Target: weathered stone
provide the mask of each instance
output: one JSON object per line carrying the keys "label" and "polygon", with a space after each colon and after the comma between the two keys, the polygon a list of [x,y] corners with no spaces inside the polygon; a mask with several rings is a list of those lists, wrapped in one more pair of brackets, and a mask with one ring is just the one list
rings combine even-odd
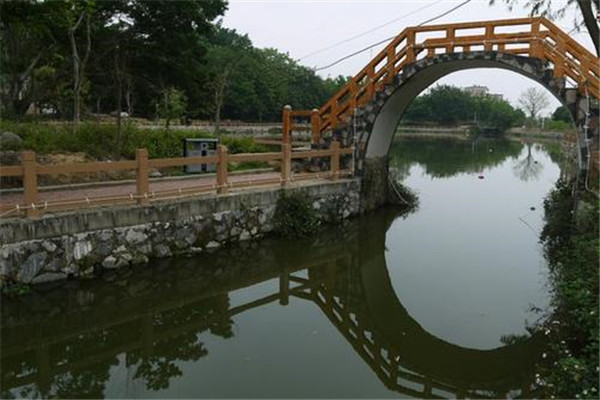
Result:
{"label": "weathered stone", "polygon": [[17,277],[20,282],[25,283],[30,283],[43,268],[46,264],[47,254],[43,252],[31,254],[23,264],[20,269]]}
{"label": "weathered stone", "polygon": [[250,230],[251,235],[253,235],[253,236],[257,234],[258,230],[258,229],[256,226],[254,227]]}
{"label": "weathered stone", "polygon": [[150,255],[152,252],[152,247],[150,243],[139,246],[138,248],[137,248],[139,252],[145,255]]}
{"label": "weathered stone", "polygon": [[11,275],[15,268],[13,264],[8,261],[7,259],[3,258],[0,257],[0,276],[7,276]]}
{"label": "weathered stone", "polygon": [[116,268],[117,259],[113,256],[112,255],[107,257],[106,257],[102,263],[102,267],[108,269],[112,269]]}
{"label": "weathered stone", "polygon": [[190,232],[190,234],[185,237],[184,240],[187,244],[191,246],[192,245],[196,242],[197,238],[197,235],[192,232]]}
{"label": "weathered stone", "polygon": [[129,266],[130,263],[129,260],[127,260],[123,258],[119,258],[115,266],[117,268],[122,268],[128,266]]}
{"label": "weathered stone", "polygon": [[149,262],[149,258],[146,255],[142,254],[137,254],[132,258],[131,262],[133,265],[137,265],[146,264]]}
{"label": "weathered stone", "polygon": [[121,254],[120,253],[120,258],[126,260],[127,262],[131,262],[133,259],[133,255],[130,253],[126,252]]}
{"label": "weathered stone", "polygon": [[48,241],[45,241],[42,243],[42,247],[48,252],[54,252],[57,248],[56,244],[55,244],[52,242]]}
{"label": "weathered stone", "polygon": [[146,234],[137,230],[131,229],[132,230],[128,230],[125,236],[125,240],[129,243],[133,245],[139,244],[144,242],[147,238]]}
{"label": "weathered stone", "polygon": [[98,235],[98,240],[104,242],[106,242],[112,240],[113,236],[113,232],[109,230],[103,230],[105,231],[101,231]]}
{"label": "weathered stone", "polygon": [[155,257],[160,258],[166,258],[171,256],[172,254],[170,249],[167,245],[163,244],[159,244],[154,247],[154,253]]}
{"label": "weathered stone", "polygon": [[48,264],[44,269],[46,271],[52,272],[56,272],[61,271],[64,266],[65,266],[66,262],[64,259],[60,258],[56,258],[51,261]]}
{"label": "weathered stone", "polygon": [[73,256],[75,260],[80,260],[84,257],[88,255],[92,250],[92,245],[90,241],[80,241],[75,243],[73,250]]}
{"label": "weathered stone", "polygon": [[211,249],[215,249],[221,246],[222,245],[218,242],[214,241],[210,241],[205,245],[206,249],[211,250]]}
{"label": "weathered stone", "polygon": [[112,253],[112,249],[110,243],[106,242],[98,242],[93,251],[101,257],[105,257],[111,254]]}
{"label": "weathered stone", "polygon": [[243,230],[240,235],[239,238],[240,242],[241,241],[249,240],[251,237],[250,232],[246,230]]}
{"label": "weathered stone", "polygon": [[227,225],[224,223],[218,223],[220,224],[216,224],[214,228],[215,228],[215,233],[219,235],[225,233],[227,230]]}
{"label": "weathered stone", "polygon": [[225,217],[231,212],[228,211],[224,211],[222,212],[214,213],[213,216],[214,220],[218,222],[221,222],[224,218]]}

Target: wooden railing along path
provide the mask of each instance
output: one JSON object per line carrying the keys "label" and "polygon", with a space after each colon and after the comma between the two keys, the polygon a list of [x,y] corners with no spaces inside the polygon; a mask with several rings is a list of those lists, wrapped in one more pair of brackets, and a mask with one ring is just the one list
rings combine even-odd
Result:
{"label": "wooden railing along path", "polygon": [[[153,201],[212,192],[219,194],[227,194],[230,188],[280,184],[285,186],[295,181],[329,178],[333,179],[354,174],[351,169],[340,170],[340,156],[353,153],[353,148],[340,148],[339,142],[334,141],[328,150],[293,151],[290,144],[282,145],[280,152],[229,154],[226,146],[219,145],[215,156],[149,159],[147,149],[136,149],[135,160],[103,162],[74,163],[54,165],[37,165],[35,152],[25,150],[21,156],[21,166],[0,166],[0,178],[9,177],[22,177],[23,185],[23,202],[15,204],[0,204],[0,217],[11,217],[25,214],[28,218],[34,218],[44,212],[103,205],[108,206],[120,204],[134,203],[145,205]],[[38,183],[38,176],[45,175],[80,173],[95,173],[116,170],[136,170],[136,191],[128,195],[108,196],[52,201],[40,201]],[[196,164],[216,164],[217,169],[214,183],[155,192],[150,190],[149,171],[153,169],[191,165]],[[242,182],[230,182],[228,178],[228,162],[281,161],[280,177],[274,178],[250,179]],[[330,171],[315,173],[292,173],[292,160],[306,158],[330,158]]]}
{"label": "wooden railing along path", "polygon": [[355,112],[356,107],[360,107],[373,98],[375,93],[391,82],[396,75],[406,66],[422,58],[454,53],[466,53],[478,51],[493,51],[536,58],[548,63],[555,77],[564,78],[584,95],[600,99],[600,59],[596,57],[553,23],[542,17],[410,27],[405,29],[396,37],[366,66],[320,108],[310,111],[293,111],[289,108],[283,110],[283,142],[289,141],[289,133],[294,130],[293,117],[310,117],[312,134],[314,141],[318,140],[324,132],[333,130]]}

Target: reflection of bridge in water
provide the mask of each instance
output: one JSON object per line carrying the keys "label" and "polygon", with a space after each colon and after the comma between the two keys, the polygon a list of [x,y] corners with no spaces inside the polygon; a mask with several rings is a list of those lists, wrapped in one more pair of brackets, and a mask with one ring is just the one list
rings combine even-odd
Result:
{"label": "reflection of bridge in water", "polygon": [[[442,397],[502,398],[509,396],[527,397],[532,366],[540,351],[540,342],[534,338],[493,350],[466,349],[443,341],[427,333],[410,316],[396,298],[387,273],[384,254],[385,232],[394,215],[381,213],[366,225],[345,230],[346,238],[326,237],[320,243],[311,243],[311,253],[299,245],[278,254],[275,246],[261,246],[262,255],[256,256],[255,249],[239,250],[255,257],[234,257],[242,260],[231,266],[231,256],[216,256],[210,276],[200,274],[193,261],[165,273],[166,264],[148,270],[146,280],[136,272],[135,278],[117,277],[111,284],[83,283],[73,289],[50,291],[39,297],[35,295],[2,304],[1,395],[8,398],[10,388],[29,396],[102,397],[110,368],[124,361],[127,366],[138,365],[134,377],[144,381],[148,388],[154,390],[168,388],[171,378],[181,374],[175,362],[196,360],[208,354],[198,334],[205,331],[226,338],[232,336],[232,317],[249,310],[273,302],[287,305],[291,296],[314,302],[388,388],[406,395],[431,398]],[[235,307],[231,307],[228,292],[275,278],[280,279],[277,292]]]}

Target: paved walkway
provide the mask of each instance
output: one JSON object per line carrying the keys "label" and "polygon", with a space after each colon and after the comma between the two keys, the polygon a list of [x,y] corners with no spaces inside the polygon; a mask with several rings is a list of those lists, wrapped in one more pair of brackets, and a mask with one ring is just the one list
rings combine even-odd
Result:
{"label": "paved walkway", "polygon": [[[130,183],[116,184],[108,182],[103,182],[93,186],[79,187],[76,185],[66,185],[65,189],[45,190],[39,191],[39,198],[40,202],[46,201],[50,202],[90,198],[128,195],[136,192],[136,186],[135,182]],[[150,182],[150,191],[155,192],[191,188],[198,186],[217,184],[215,175],[205,176],[200,175],[191,177],[167,179],[164,178]],[[266,179],[278,179],[281,175],[277,172],[264,172],[266,173],[229,175],[227,180],[235,186],[236,183],[242,187],[244,183],[251,183],[251,181]],[[0,205],[4,206],[24,203],[22,191],[9,193],[0,194]]]}

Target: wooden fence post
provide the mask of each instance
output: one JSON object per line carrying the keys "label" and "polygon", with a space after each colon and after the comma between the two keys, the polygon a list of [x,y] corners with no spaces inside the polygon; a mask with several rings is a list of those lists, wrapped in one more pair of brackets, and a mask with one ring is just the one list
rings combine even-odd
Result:
{"label": "wooden fence post", "polygon": [[218,161],[217,168],[217,194],[228,194],[228,176],[227,178],[228,170],[228,150],[226,146],[222,145],[218,145],[217,150]]}
{"label": "wooden fence post", "polygon": [[284,143],[282,146],[282,151],[281,174],[281,180],[282,186],[286,186],[290,183],[291,167],[291,145],[288,143]]}
{"label": "wooden fence post", "polygon": [[282,116],[282,143],[290,143],[290,138],[291,118],[291,111],[292,109],[290,105],[286,105],[283,109]]}
{"label": "wooden fence post", "polygon": [[406,61],[407,63],[411,63],[415,61],[416,60],[415,47],[414,49],[416,42],[415,43],[416,37],[415,30],[411,29],[407,29],[406,40]]}
{"label": "wooden fence post", "polygon": [[319,110],[317,109],[313,109],[311,115],[311,132],[312,144],[317,144],[320,140],[320,119]]}
{"label": "wooden fence post", "polygon": [[21,153],[21,162],[23,169],[23,178],[24,200],[27,207],[33,207],[26,210],[26,216],[30,218],[37,218],[38,214],[38,210],[35,208],[38,201],[37,173],[36,166],[36,156],[34,151],[25,151]]}
{"label": "wooden fence post", "polygon": [[532,21],[531,30],[532,36],[530,44],[529,56],[533,58],[540,58],[544,55],[542,53],[541,41],[539,36],[540,34],[540,20],[536,18]]}
{"label": "wooden fence post", "polygon": [[339,173],[340,157],[340,142],[333,140],[330,147],[332,153],[331,154],[331,162],[330,160],[331,168],[331,173],[334,180],[338,178]]}
{"label": "wooden fence post", "polygon": [[149,191],[149,172],[148,151],[144,148],[136,149],[135,153],[137,166],[136,169],[136,183],[138,200],[138,204],[144,205],[149,203],[148,195]]}

